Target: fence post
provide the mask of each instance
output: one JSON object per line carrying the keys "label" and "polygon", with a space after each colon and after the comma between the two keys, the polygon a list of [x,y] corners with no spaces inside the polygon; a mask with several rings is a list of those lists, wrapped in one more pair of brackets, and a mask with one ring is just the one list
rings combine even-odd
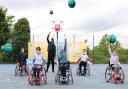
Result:
{"label": "fence post", "polygon": [[34,33],[33,35],[33,43],[34,41]]}
{"label": "fence post", "polygon": [[93,35],[93,62],[94,60],[94,33]]}
{"label": "fence post", "polygon": [[77,35],[73,34],[73,55],[75,60],[75,53],[76,49],[75,51],[76,46],[75,48],[76,44],[76,36]]}

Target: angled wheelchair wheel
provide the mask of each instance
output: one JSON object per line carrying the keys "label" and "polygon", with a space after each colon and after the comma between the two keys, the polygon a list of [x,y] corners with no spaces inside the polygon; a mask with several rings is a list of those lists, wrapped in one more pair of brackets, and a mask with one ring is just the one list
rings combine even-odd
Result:
{"label": "angled wheelchair wheel", "polygon": [[47,75],[45,71],[45,68],[43,66],[42,71],[42,76],[45,84],[47,84]]}
{"label": "angled wheelchair wheel", "polygon": [[73,84],[74,82],[72,72],[71,68],[69,68],[69,77],[68,75],[69,79],[69,83]]}
{"label": "angled wheelchair wheel", "polygon": [[109,67],[107,67],[105,73],[105,81],[108,82],[109,82],[110,79],[111,81],[111,68]]}
{"label": "angled wheelchair wheel", "polygon": [[15,70],[15,76],[17,76],[19,71],[19,65],[17,63]]}
{"label": "angled wheelchair wheel", "polygon": [[80,75],[79,66],[76,71],[76,73],[79,77]]}
{"label": "angled wheelchair wheel", "polygon": [[29,75],[30,71],[28,66],[26,64],[26,70],[25,70],[27,77]]}
{"label": "angled wheelchair wheel", "polygon": [[90,66],[91,65],[87,64],[86,71],[86,75],[90,76]]}
{"label": "angled wheelchair wheel", "polygon": [[59,83],[59,75],[57,73],[55,77],[55,82],[56,84]]}
{"label": "angled wheelchair wheel", "polygon": [[43,77],[45,85],[46,83],[47,85],[47,77],[46,73]]}
{"label": "angled wheelchair wheel", "polygon": [[123,85],[125,78],[125,77],[123,69],[121,67],[120,72],[121,82]]}
{"label": "angled wheelchair wheel", "polygon": [[29,74],[28,77],[28,83],[31,85],[33,85],[33,78],[32,74]]}
{"label": "angled wheelchair wheel", "polygon": [[55,81],[56,85],[58,82],[60,85],[60,75],[59,70],[58,68],[57,73],[55,76]]}

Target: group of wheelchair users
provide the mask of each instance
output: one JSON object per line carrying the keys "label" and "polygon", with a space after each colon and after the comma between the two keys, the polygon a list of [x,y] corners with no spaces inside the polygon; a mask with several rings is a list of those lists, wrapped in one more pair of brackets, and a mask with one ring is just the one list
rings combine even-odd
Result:
{"label": "group of wheelchair users", "polygon": [[[36,52],[33,59],[33,65],[31,71],[27,68],[26,61],[27,57],[25,53],[24,52],[24,48],[21,48],[21,52],[20,53],[18,56],[18,66],[19,64],[18,70],[21,70],[22,69],[22,65],[26,65],[23,67],[25,67],[25,71],[28,75],[29,76],[28,80],[29,84],[33,85],[34,84],[38,84],[38,85],[42,84],[46,84],[47,82],[47,70],[45,70],[43,63],[44,62],[44,58],[42,52],[41,54],[41,49],[40,47],[36,47]],[[66,48],[66,38],[65,41],[65,46],[60,46],[59,49],[60,50],[57,56],[58,56],[58,64],[59,64],[56,76],[55,77],[55,82],[60,84],[63,83],[70,84],[68,83],[73,83],[73,79],[71,69],[70,64],[67,57]],[[112,81],[120,80],[121,82],[123,81],[120,76],[121,76],[121,75],[118,70],[118,74],[117,75],[117,70],[115,69],[122,69],[120,64],[118,56],[116,51],[113,51],[111,52],[110,44],[108,47],[108,49],[110,54],[109,67],[109,68],[105,70],[108,71],[105,75],[106,80],[106,82],[108,82],[112,80],[113,78],[114,73],[115,75],[115,80]],[[89,62],[93,63],[92,62],[88,56],[87,54],[87,50],[83,48],[82,53],[80,57],[77,62],[79,65],[78,64],[78,69],[77,74],[80,75],[85,75],[87,74],[87,70],[91,71],[90,70],[89,68],[88,70],[89,63],[87,62]],[[106,78],[108,76],[110,77],[108,78]],[[118,67],[116,66],[117,64],[118,66]]]}

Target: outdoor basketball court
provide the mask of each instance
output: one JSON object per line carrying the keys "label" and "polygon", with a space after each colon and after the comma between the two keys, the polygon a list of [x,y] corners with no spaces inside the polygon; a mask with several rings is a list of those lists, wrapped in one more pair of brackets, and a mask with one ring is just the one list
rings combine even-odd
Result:
{"label": "outdoor basketball court", "polygon": [[[50,69],[47,75],[48,79],[48,84],[39,86],[32,86],[28,84],[27,77],[25,76],[16,76],[15,78],[14,74],[14,70],[16,65],[10,64],[1,64],[0,67],[0,88],[3,89],[127,89],[128,85],[128,69],[127,65],[123,65],[124,73],[125,71],[125,78],[126,76],[124,84],[118,84],[110,83],[106,83],[104,79],[104,72],[107,66],[108,65],[101,64],[97,64],[91,65],[91,76],[78,76],[76,75],[76,71],[77,65],[76,64],[72,64],[71,66],[73,74],[74,82],[74,84],[70,85],[61,85],[55,84],[55,74],[57,73],[52,73]],[[55,69],[57,70],[57,65]]]}

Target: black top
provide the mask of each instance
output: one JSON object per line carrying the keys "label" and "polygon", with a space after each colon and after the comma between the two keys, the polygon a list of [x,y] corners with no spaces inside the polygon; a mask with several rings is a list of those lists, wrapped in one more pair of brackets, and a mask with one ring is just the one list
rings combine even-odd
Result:
{"label": "black top", "polygon": [[49,38],[50,32],[47,37],[48,47],[48,57],[50,57],[54,58],[56,55],[56,47],[54,43],[54,39],[53,41],[49,41]]}
{"label": "black top", "polygon": [[22,64],[26,64],[27,55],[24,53],[19,53],[18,56],[18,63]]}

